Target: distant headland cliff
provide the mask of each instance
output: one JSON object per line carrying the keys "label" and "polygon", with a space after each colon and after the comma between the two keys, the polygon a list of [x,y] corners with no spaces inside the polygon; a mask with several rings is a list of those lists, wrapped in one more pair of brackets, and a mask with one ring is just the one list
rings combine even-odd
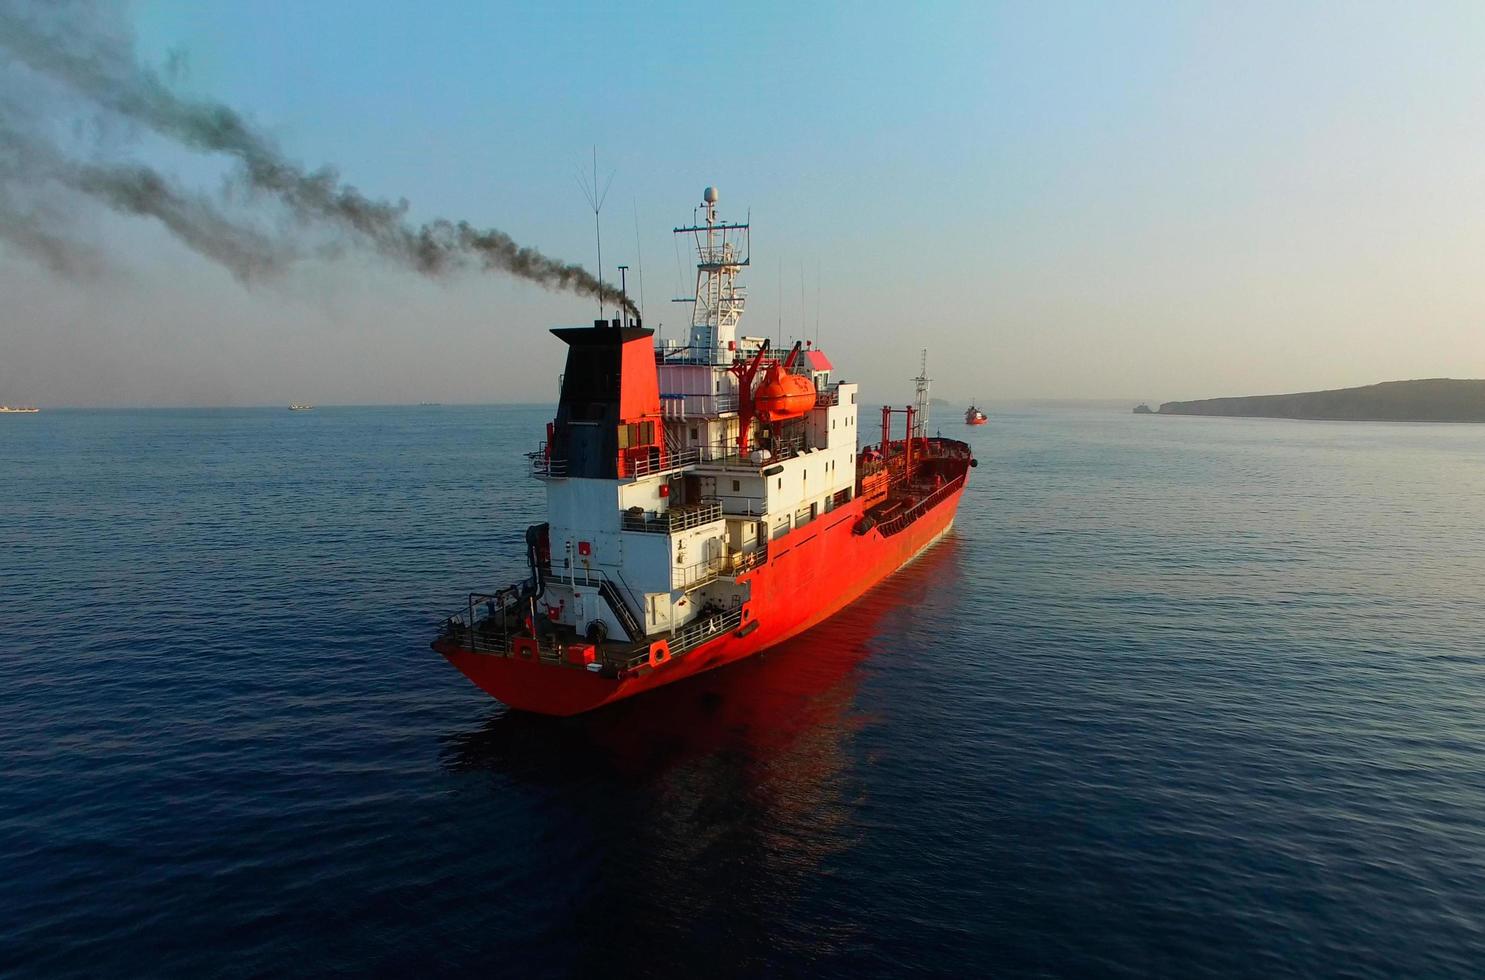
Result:
{"label": "distant headland cliff", "polygon": [[1360,387],[1289,394],[1218,398],[1162,403],[1156,414],[1278,418],[1322,420],[1439,422],[1485,422],[1485,380],[1426,379],[1388,382]]}

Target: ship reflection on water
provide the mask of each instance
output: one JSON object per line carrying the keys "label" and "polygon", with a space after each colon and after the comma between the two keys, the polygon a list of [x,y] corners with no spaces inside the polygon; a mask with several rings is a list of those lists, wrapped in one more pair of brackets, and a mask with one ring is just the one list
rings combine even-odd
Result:
{"label": "ship reflection on water", "polygon": [[[817,945],[822,939],[786,910],[809,905],[831,855],[851,847],[858,832],[853,816],[865,790],[859,767],[869,763],[859,737],[873,722],[860,697],[862,683],[902,651],[892,649],[893,618],[913,614],[930,592],[954,576],[959,550],[953,534],[823,625],[770,651],[587,715],[563,719],[501,711],[476,730],[447,736],[442,763],[454,774],[486,774],[518,824],[541,824],[544,875],[566,875],[566,895],[553,895],[550,879],[536,888],[548,900],[565,901],[584,924],[575,956],[601,967],[616,949],[641,950],[691,965],[713,945],[755,946],[758,929],[785,943],[779,932],[799,929],[798,941]],[[625,943],[602,942],[609,929],[628,935]],[[634,933],[653,938],[657,947],[633,942]]]}

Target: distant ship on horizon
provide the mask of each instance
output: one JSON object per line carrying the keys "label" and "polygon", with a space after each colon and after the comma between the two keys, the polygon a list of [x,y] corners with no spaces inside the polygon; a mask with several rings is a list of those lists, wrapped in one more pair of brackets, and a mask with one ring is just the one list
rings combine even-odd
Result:
{"label": "distant ship on horizon", "polygon": [[40,409],[34,406],[16,406],[0,405],[0,414],[31,414],[38,413]]}
{"label": "distant ship on horizon", "polygon": [[972,403],[965,414],[965,424],[971,426],[983,425],[987,423],[989,417],[983,411],[979,409]]}
{"label": "distant ship on horizon", "polygon": [[304,403],[294,403],[289,406],[289,411],[306,411],[314,409],[315,405]]}

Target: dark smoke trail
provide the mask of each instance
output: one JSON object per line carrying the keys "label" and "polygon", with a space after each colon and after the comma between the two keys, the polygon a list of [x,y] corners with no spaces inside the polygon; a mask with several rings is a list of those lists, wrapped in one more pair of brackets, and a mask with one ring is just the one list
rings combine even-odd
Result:
{"label": "dark smoke trail", "polygon": [[[280,269],[293,255],[286,245],[272,241],[256,231],[239,226],[221,214],[206,197],[181,190],[150,168],[134,164],[81,164],[68,160],[37,136],[24,136],[7,120],[0,117],[0,179],[35,187],[51,182],[97,200],[119,213],[155,218],[187,246],[225,267],[244,284]],[[39,215],[34,213],[13,224],[7,219],[4,237],[61,273],[73,275],[86,267],[90,251],[42,226]]]}
{"label": "dark smoke trail", "polygon": [[[240,163],[239,182],[251,191],[277,199],[300,223],[328,224],[385,257],[426,275],[434,276],[473,265],[507,272],[550,288],[559,288],[621,304],[631,313],[638,313],[633,303],[579,265],[562,262],[518,244],[501,231],[441,220],[414,227],[405,221],[407,203],[373,200],[343,182],[332,167],[310,172],[286,160],[271,143],[229,106],[179,97],[155,75],[137,65],[125,47],[98,38],[87,53],[76,53],[75,30],[66,39],[38,31],[18,18],[0,12],[0,43],[29,68],[63,81],[99,105],[142,124],[193,149],[230,155]],[[124,204],[153,200],[142,185],[134,195],[124,188]],[[157,213],[179,235],[189,214],[172,207],[166,212],[182,221],[178,226]],[[204,229],[205,240],[217,244],[217,229]]]}
{"label": "dark smoke trail", "polygon": [[173,189],[162,176],[145,167],[136,165],[100,166],[87,165],[74,168],[58,178],[81,192],[99,199],[116,211],[156,218],[192,249],[226,267],[241,281],[247,282],[278,270],[286,257],[283,248],[255,232],[236,225],[219,215],[206,199]]}
{"label": "dark smoke trail", "polygon": [[94,249],[50,231],[48,226],[56,224],[56,217],[18,209],[9,201],[0,196],[0,238],[35,258],[58,274],[70,277],[96,276],[103,266],[102,258]]}

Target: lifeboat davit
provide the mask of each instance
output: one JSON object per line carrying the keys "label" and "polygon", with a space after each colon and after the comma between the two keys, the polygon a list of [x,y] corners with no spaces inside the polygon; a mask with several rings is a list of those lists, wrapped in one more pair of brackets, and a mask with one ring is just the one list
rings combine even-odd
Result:
{"label": "lifeboat davit", "polygon": [[768,370],[763,381],[754,394],[753,401],[757,418],[766,423],[773,423],[803,416],[814,408],[816,401],[816,390],[811,379],[805,376],[785,372],[781,364],[775,362]]}

